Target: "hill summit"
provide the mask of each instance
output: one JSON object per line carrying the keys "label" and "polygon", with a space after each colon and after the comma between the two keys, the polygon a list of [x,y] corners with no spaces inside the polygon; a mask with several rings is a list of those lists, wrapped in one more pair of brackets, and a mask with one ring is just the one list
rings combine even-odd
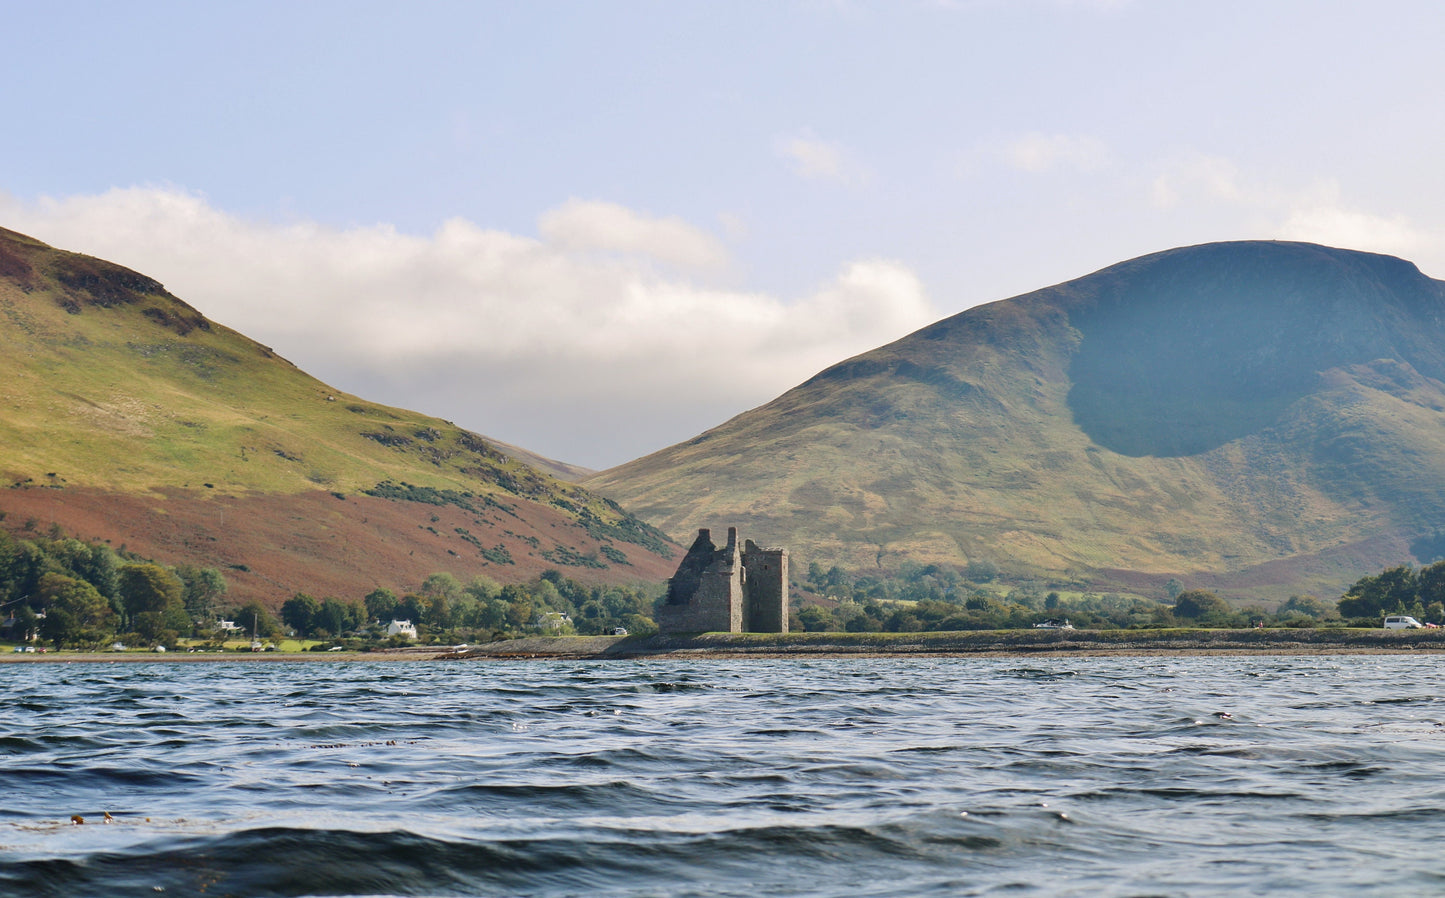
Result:
{"label": "hill summit", "polygon": [[793,549],[798,558],[860,568],[985,561],[1018,576],[1081,577],[1097,583],[1159,584],[1169,577],[1233,590],[1331,589],[1385,563],[1438,557],[1445,510],[1445,285],[1398,258],[1299,243],[1250,241],[1201,245],[1152,254],[1046,289],[967,310],[885,346],[835,365],[777,399],[692,439],[585,481],[674,534],[722,518]]}
{"label": "hill summit", "polygon": [[145,275],[99,259],[62,251],[0,228],[0,526],[21,532],[37,527],[108,542],[161,561],[219,568],[232,583],[231,597],[276,603],[298,591],[355,599],[377,586],[412,588],[430,573],[484,574],[499,582],[521,582],[553,567],[580,581],[628,583],[661,579],[671,572],[678,546],[610,501],[555,478],[487,439],[442,420],[366,401],[321,383],[258,343],[212,321]]}

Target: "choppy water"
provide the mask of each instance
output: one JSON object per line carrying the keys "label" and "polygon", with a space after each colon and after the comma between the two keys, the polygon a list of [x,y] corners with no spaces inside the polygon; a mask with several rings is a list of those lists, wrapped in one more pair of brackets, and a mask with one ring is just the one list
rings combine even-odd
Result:
{"label": "choppy water", "polygon": [[1445,890],[1438,838],[1445,830],[1445,704],[1437,661],[1402,657],[830,661],[0,665],[0,895],[179,895],[1040,895],[1437,894]]}

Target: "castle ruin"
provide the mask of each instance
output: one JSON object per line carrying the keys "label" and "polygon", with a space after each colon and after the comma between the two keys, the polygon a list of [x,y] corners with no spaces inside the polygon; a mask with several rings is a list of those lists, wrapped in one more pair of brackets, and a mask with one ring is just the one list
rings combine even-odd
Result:
{"label": "castle ruin", "polygon": [[658,607],[657,620],[661,632],[704,632],[708,631],[788,633],[789,606],[788,593],[788,552],[782,548],[760,548],[750,539],[739,552],[736,527],[729,527],[726,546],[720,549],[713,544],[709,529],[701,529],[669,584],[666,600]]}

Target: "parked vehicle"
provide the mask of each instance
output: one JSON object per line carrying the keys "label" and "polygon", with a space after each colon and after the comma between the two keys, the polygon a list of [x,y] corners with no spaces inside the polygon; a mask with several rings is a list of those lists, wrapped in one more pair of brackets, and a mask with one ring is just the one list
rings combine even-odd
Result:
{"label": "parked vehicle", "polygon": [[1405,615],[1390,615],[1385,618],[1383,626],[1386,629],[1421,629],[1425,627],[1417,620],[1411,616]]}

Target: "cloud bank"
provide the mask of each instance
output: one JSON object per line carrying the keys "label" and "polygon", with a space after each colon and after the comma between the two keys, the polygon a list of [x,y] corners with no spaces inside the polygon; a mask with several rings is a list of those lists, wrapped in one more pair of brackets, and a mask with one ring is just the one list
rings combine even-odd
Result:
{"label": "cloud bank", "polygon": [[456,217],[428,236],[405,235],[386,225],[337,229],[306,221],[280,224],[246,221],[215,208],[201,195],[171,188],[131,188],[27,203],[0,195],[3,224],[56,246],[109,259],[153,276],[209,317],[261,341],[340,390],[431,413],[544,454],[593,467],[608,466],[675,442],[771,398],[834,362],[901,336],[939,317],[915,274],[897,262],[879,259],[853,260],[807,295],[790,299],[708,283],[706,275],[728,268],[727,248],[717,237],[678,218],[657,218],[611,203],[573,200],[540,215],[537,237],[488,229]]}

